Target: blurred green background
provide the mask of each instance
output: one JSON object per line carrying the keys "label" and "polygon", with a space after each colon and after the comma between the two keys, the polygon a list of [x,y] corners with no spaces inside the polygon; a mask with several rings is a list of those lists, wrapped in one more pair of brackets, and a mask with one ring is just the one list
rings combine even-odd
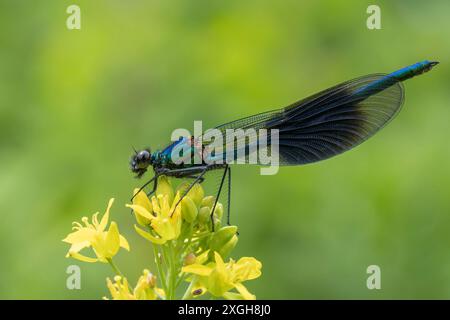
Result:
{"label": "blurred green background", "polygon": [[[450,26],[448,1],[260,1],[25,1],[1,0],[0,8],[0,298],[82,298],[97,299],[108,294],[104,279],[112,274],[109,265],[91,265],[64,258],[68,246],[61,241],[70,230],[71,222],[96,211],[103,212],[110,197],[117,198],[111,214],[132,246],[132,253],[120,252],[116,260],[134,284],[144,265],[151,265],[152,256],[147,244],[132,231],[133,220],[124,206],[133,188],[143,182],[134,179],[128,168],[131,146],[157,148],[166,145],[174,128],[192,128],[194,120],[202,120],[210,127],[244,116],[280,107],[345,80],[368,73],[392,71],[424,59],[435,59],[442,62],[434,71],[406,82],[406,105],[397,118],[379,134],[356,149],[330,160],[308,166],[284,168],[275,176],[260,176],[258,167],[233,167],[232,221],[240,227],[240,241],[234,253],[236,257],[247,255],[256,257],[263,262],[263,276],[247,285],[259,298],[290,299],[325,298],[450,298],[450,150],[449,146],[450,92]],[[80,265],[82,272],[82,290],[66,290],[66,268],[72,264]],[[366,285],[366,267],[372,264],[381,266],[382,290],[367,290]],[[379,4],[382,11],[382,30],[368,30],[366,26],[368,4]],[[74,3],[81,7],[81,30],[66,30],[66,8]]]}

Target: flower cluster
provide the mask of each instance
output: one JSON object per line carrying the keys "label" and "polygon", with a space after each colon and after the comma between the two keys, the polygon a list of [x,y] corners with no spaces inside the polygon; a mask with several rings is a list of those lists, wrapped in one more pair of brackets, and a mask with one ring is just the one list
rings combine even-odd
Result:
{"label": "flower cluster", "polygon": [[[261,263],[253,257],[242,257],[236,261],[228,257],[238,242],[237,226],[222,226],[223,207],[221,203],[217,203],[212,213],[216,197],[204,195],[204,191],[200,184],[196,184],[186,193],[189,187],[188,183],[181,183],[175,190],[166,176],[158,178],[158,187],[154,195],[150,198],[142,191],[135,189],[133,203],[125,205],[132,210],[136,220],[135,231],[153,247],[157,276],[145,269],[133,289],[112,260],[121,247],[129,251],[130,247],[127,241],[120,233],[116,223],[112,222],[106,231],[113,199],[109,203],[105,213],[99,222],[97,213],[93,215],[91,223],[87,217],[82,218],[83,224],[74,221],[73,231],[63,241],[71,245],[66,256],[87,262],[101,262],[110,264],[117,275],[112,280],[107,278],[107,286],[113,299],[140,300],[171,299],[191,299],[207,295],[213,298],[238,299],[255,299],[255,296],[248,291],[243,282],[258,278],[261,274]],[[92,248],[95,258],[79,253],[82,249]]]}
{"label": "flower cluster", "polygon": [[156,287],[156,277],[148,270],[144,268],[143,274],[138,280],[137,284],[131,293],[127,279],[119,275],[114,277],[114,283],[107,277],[107,285],[113,299],[116,300],[148,300],[165,299],[165,292],[160,288]]}

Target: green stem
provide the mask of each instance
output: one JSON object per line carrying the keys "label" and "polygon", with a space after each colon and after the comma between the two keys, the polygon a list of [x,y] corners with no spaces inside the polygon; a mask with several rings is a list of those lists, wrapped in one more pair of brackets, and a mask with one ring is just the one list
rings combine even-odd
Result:
{"label": "green stem", "polygon": [[115,273],[123,278],[125,277],[123,275],[117,266],[115,264],[112,259],[113,258],[108,258],[106,259],[111,266]]}
{"label": "green stem", "polygon": [[161,280],[161,282],[164,292],[167,292],[166,280],[165,275],[162,269],[159,253],[159,252],[155,244],[153,244],[152,243],[155,260],[155,261],[157,268],[158,274]]}
{"label": "green stem", "polygon": [[177,269],[175,259],[175,249],[172,243],[169,243],[169,253],[170,257],[169,258],[171,267],[170,278],[170,286],[171,300],[175,300],[175,294],[176,288],[175,284],[176,284]]}
{"label": "green stem", "polygon": [[189,285],[184,294],[182,298],[182,300],[189,300],[193,298],[192,294],[192,290],[194,282],[194,279]]}
{"label": "green stem", "polygon": [[166,295],[168,300],[172,300],[173,298],[173,294],[172,279],[174,271],[174,269],[172,263],[172,258],[170,242],[167,242],[167,246],[165,245],[162,246],[164,258],[166,262],[168,271],[167,272],[168,275],[166,279],[166,283],[167,291]]}
{"label": "green stem", "polygon": [[181,246],[180,252],[184,252],[187,248],[188,249],[192,242],[192,236],[193,226],[192,223],[189,227],[189,236],[188,241],[182,243]]}
{"label": "green stem", "polygon": [[180,276],[175,285],[176,288],[180,287],[179,286],[185,278],[187,276],[184,274],[181,276]]}

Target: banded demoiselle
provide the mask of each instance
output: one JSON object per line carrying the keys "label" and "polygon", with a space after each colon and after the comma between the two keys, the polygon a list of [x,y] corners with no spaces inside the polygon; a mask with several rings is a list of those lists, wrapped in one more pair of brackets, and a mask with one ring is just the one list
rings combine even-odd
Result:
{"label": "banded demoiselle", "polygon": [[[402,82],[432,69],[438,62],[425,60],[388,74],[372,74],[363,76],[344,82],[280,109],[270,111],[247,117],[215,127],[223,133],[228,129],[278,129],[279,165],[300,165],[320,161],[342,153],[362,143],[381,129],[397,115],[404,101],[404,88]],[[211,162],[204,158],[198,163],[175,163],[171,155],[175,147],[190,147],[193,153],[202,154],[206,144],[197,145],[193,137],[184,137],[172,143],[161,151],[150,152],[150,148],[134,153],[130,163],[132,171],[140,178],[152,165],[155,176],[142,186],[141,190],[153,182],[153,189],[147,194],[151,195],[156,190],[158,177],[163,175],[178,178],[193,178],[192,182],[185,191],[177,205],[196,183],[203,181],[205,173],[212,170],[222,170],[220,186],[211,214],[211,219],[225,180],[228,174],[228,224],[230,213],[230,195],[231,173],[229,157],[227,157],[228,148],[223,148],[223,153],[214,155],[215,159],[220,160]],[[249,157],[247,145],[245,157]],[[232,152],[237,153],[233,143]],[[234,162],[237,157],[231,157]]]}

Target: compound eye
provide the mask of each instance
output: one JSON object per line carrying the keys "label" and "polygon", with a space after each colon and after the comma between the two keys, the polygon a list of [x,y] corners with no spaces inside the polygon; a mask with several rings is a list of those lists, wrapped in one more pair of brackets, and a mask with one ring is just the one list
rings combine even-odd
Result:
{"label": "compound eye", "polygon": [[140,151],[137,156],[137,160],[140,161],[147,161],[150,157],[150,153],[146,150],[142,150],[144,151]]}

